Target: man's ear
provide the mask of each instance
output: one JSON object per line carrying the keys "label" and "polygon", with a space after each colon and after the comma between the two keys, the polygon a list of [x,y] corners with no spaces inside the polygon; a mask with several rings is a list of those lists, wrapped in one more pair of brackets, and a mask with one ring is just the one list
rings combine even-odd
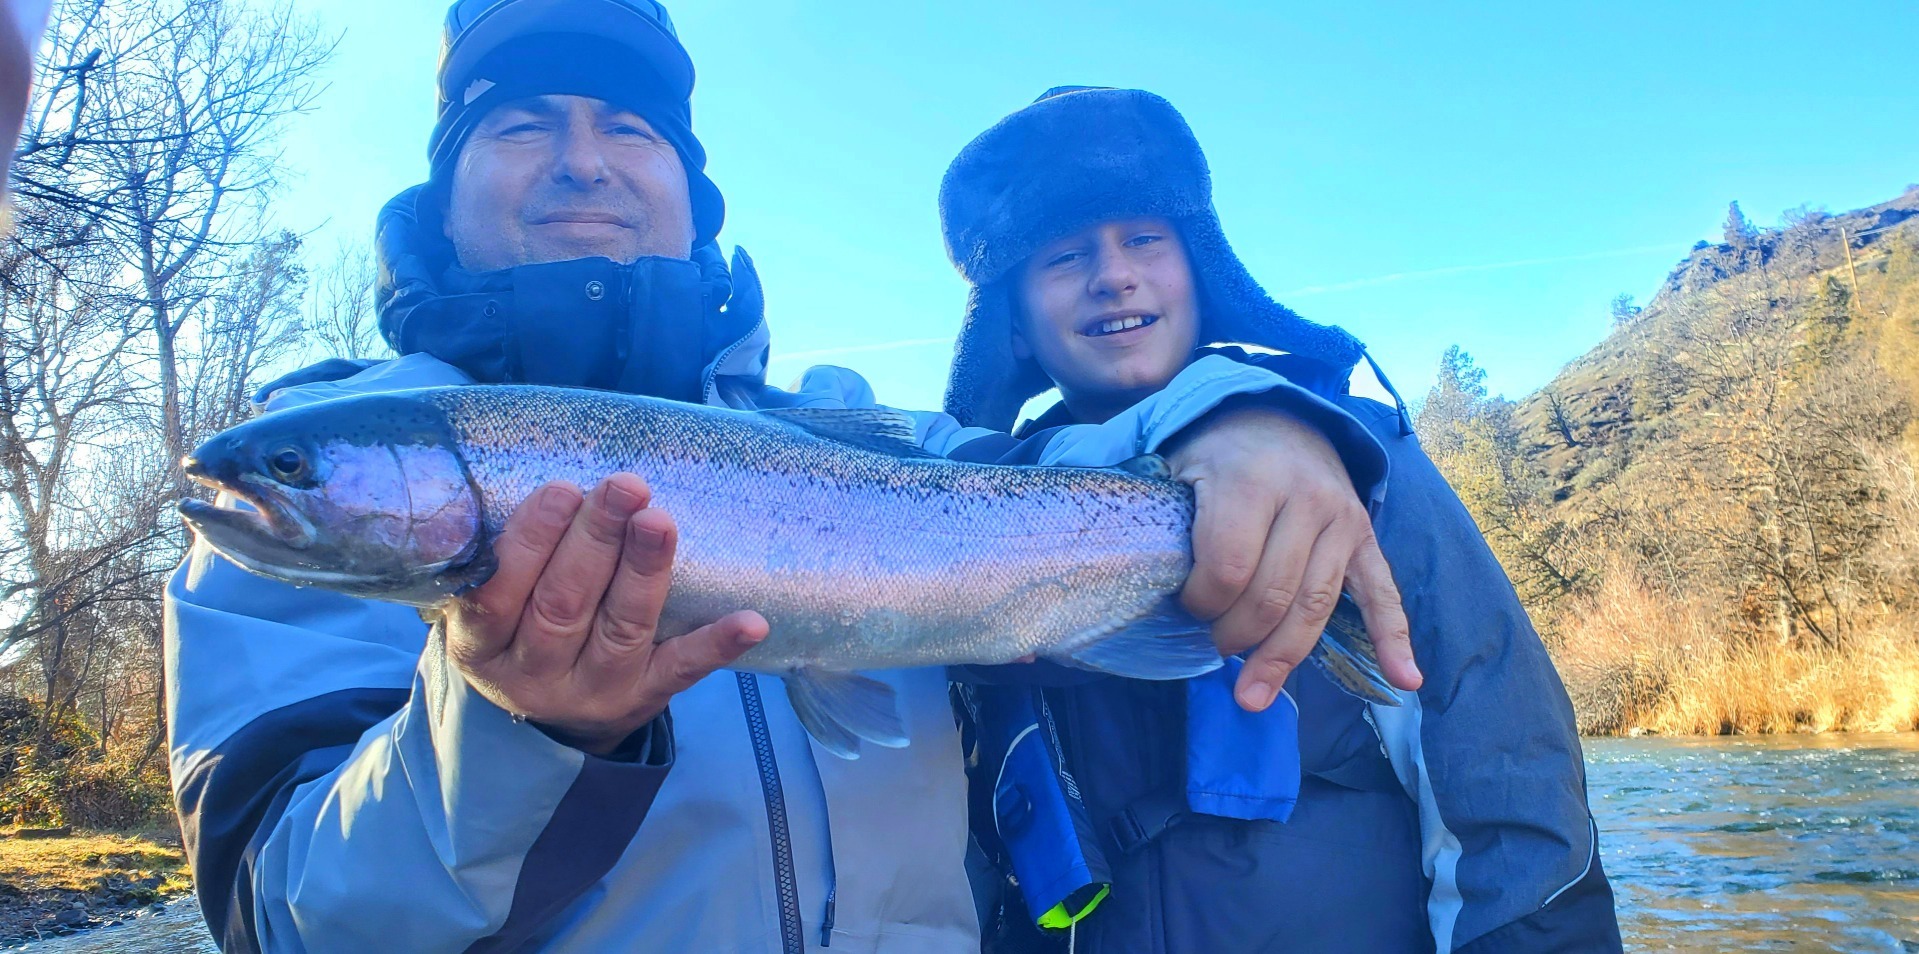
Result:
{"label": "man's ear", "polygon": [[1016,322],[1011,334],[1011,344],[1014,357],[1019,360],[1031,360],[1034,356],[1031,347],[1023,334],[1019,329]]}

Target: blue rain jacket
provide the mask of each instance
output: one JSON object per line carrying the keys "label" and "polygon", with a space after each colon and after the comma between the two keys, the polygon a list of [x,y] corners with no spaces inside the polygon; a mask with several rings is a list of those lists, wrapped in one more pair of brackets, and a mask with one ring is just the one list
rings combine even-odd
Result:
{"label": "blue rain jacket", "polygon": [[[1003,916],[989,923],[989,951],[1063,951],[1067,936],[1038,934],[1031,924],[1071,892],[1074,877],[1094,877],[1111,892],[1074,927],[1075,951],[1524,952],[1618,951],[1618,930],[1585,797],[1583,762],[1564,690],[1506,579],[1468,515],[1412,438],[1403,411],[1346,395],[1347,373],[1308,359],[1223,348],[1209,355],[1267,368],[1338,402],[1370,427],[1389,454],[1391,494],[1373,497],[1376,531],[1402,590],[1426,684],[1399,707],[1371,707],[1341,692],[1308,663],[1293,674],[1281,703],[1260,716],[1239,711],[1224,673],[1178,685],[1089,676],[1036,663],[1017,685],[962,686],[959,693],[972,722],[1036,722],[1054,753],[1049,772],[996,746],[1009,730],[976,734],[974,785],[993,780],[992,797],[975,794],[975,832],[1018,886],[998,898]],[[955,458],[1029,462],[1069,417],[1058,407],[1014,437],[990,436],[955,450]],[[1007,816],[1039,815],[1064,791],[1073,813],[1011,825]]]}

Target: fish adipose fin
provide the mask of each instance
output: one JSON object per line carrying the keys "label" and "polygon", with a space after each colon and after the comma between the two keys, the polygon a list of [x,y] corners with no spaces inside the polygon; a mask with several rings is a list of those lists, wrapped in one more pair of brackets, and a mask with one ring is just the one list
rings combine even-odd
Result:
{"label": "fish adipose fin", "polygon": [[1365,628],[1358,606],[1349,596],[1342,594],[1328,625],[1309,657],[1335,685],[1350,694],[1367,702],[1385,706],[1400,706],[1401,701],[1395,689],[1388,683],[1380,669],[1375,646]]}
{"label": "fish adipose fin", "polygon": [[939,458],[918,446],[914,421],[902,412],[883,408],[773,408],[758,412],[798,427],[816,436],[861,448],[900,457]]}
{"label": "fish adipose fin", "polygon": [[783,677],[789,700],[802,725],[821,746],[840,758],[857,759],[861,740],[889,748],[907,747],[908,738],[899,715],[895,691],[886,683],[853,673],[800,668]]}
{"label": "fish adipose fin", "polygon": [[1055,660],[1070,666],[1128,678],[1151,680],[1167,680],[1195,677],[1217,668],[1224,663],[1211,639],[1208,625],[1187,613],[1170,600],[1163,603],[1152,614],[1137,620],[1089,645],[1073,651]]}

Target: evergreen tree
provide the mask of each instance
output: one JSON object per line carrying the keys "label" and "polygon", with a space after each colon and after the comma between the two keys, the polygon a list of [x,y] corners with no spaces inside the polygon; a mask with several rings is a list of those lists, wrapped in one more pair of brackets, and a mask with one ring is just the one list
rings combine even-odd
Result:
{"label": "evergreen tree", "polygon": [[1736,200],[1729,204],[1727,216],[1724,225],[1724,242],[1736,248],[1744,248],[1750,246],[1758,234],[1757,230],[1744,215]]}
{"label": "evergreen tree", "polygon": [[1455,344],[1449,347],[1441,358],[1435,382],[1415,414],[1416,429],[1431,455],[1442,456],[1457,450],[1467,429],[1480,414],[1488,398],[1484,382],[1486,372],[1475,364],[1470,354]]}
{"label": "evergreen tree", "polygon": [[1639,316],[1643,310],[1634,303],[1634,296],[1622,293],[1614,298],[1611,303],[1611,316],[1616,324],[1624,324]]}

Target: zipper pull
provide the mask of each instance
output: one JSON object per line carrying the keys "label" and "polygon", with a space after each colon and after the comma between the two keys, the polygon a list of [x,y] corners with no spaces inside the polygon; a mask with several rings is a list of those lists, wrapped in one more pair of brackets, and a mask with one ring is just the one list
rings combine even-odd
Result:
{"label": "zipper pull", "polygon": [[820,947],[829,947],[834,924],[836,909],[836,886],[829,889],[829,893],[826,901],[825,910],[821,926],[821,934]]}

